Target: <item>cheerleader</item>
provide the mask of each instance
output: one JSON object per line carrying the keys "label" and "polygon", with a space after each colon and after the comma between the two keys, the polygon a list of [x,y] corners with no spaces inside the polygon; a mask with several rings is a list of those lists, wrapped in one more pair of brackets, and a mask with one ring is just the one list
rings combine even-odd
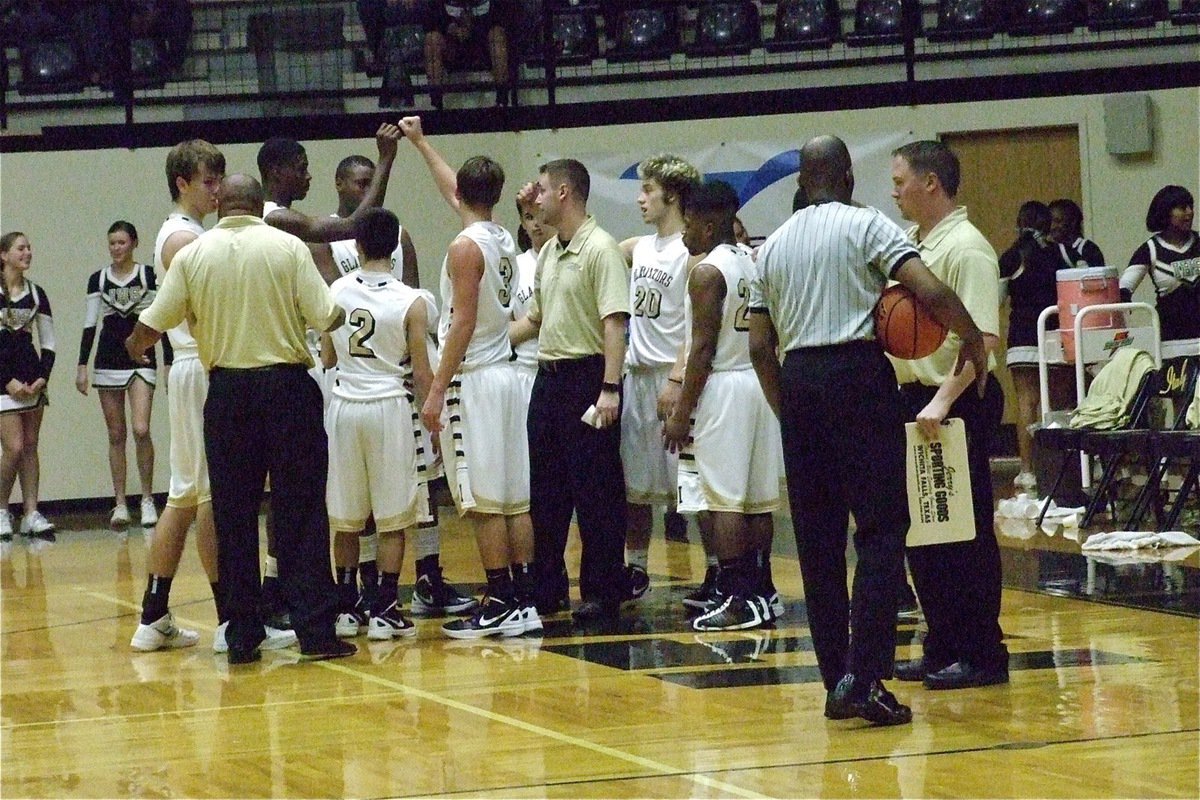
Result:
{"label": "cheerleader", "polygon": [[4,501],[0,513],[0,541],[11,542],[14,524],[7,508],[14,484],[19,479],[22,491],[24,512],[19,532],[26,538],[53,542],[55,526],[38,511],[39,465],[37,446],[46,401],[46,386],[55,360],[55,338],[50,304],[45,292],[25,277],[32,261],[32,249],[28,238],[23,232],[13,231],[0,236],[0,391],[0,446],[0,496]]}
{"label": "cheerleader", "polygon": [[[158,519],[152,494],[154,452],[150,426],[156,370],[153,360],[146,366],[135,364],[126,353],[124,341],[132,332],[139,314],[154,299],[156,278],[153,268],[135,261],[133,255],[138,243],[136,228],[127,221],[117,221],[108,230],[108,247],[112,263],[90,275],[87,287],[87,307],[77,368],[76,389],[86,396],[91,385],[98,392],[108,434],[108,455],[115,499],[110,525],[114,530],[123,530],[131,523],[126,497],[126,399],[129,405],[142,498],[140,520],[143,527],[152,527]],[[89,380],[88,362],[96,337],[97,325],[100,329],[93,374]],[[164,361],[170,364],[170,349],[164,338]]]}

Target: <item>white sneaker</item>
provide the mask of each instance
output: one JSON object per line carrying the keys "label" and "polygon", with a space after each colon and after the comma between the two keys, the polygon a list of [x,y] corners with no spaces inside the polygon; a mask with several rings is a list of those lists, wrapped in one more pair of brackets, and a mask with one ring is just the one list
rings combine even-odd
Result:
{"label": "white sneaker", "polygon": [[384,614],[370,616],[367,631],[367,637],[371,640],[388,640],[400,637],[411,637],[416,635],[417,630],[413,622],[403,616],[397,603],[393,603]]}
{"label": "white sneaker", "polygon": [[151,528],[158,522],[158,516],[153,498],[145,496],[142,499],[140,509],[140,517],[141,525],[145,528]]}
{"label": "white sneaker", "polygon": [[536,606],[531,603],[526,605],[521,605],[518,612],[520,615],[524,626],[523,633],[534,633],[539,634],[543,631],[544,627],[536,608]]}
{"label": "white sneaker", "polygon": [[343,612],[338,614],[335,620],[335,635],[339,638],[352,638],[368,631],[368,619],[356,611],[353,612]]}
{"label": "white sneaker", "polygon": [[114,508],[110,517],[110,529],[116,531],[125,531],[129,525],[131,520],[128,508],[125,504],[119,504]]}
{"label": "white sneaker", "polygon": [[[283,649],[296,644],[297,638],[294,631],[277,629],[265,625],[266,638],[257,646],[262,650],[274,650]],[[220,624],[214,634],[213,653],[227,653],[229,648],[226,640],[227,622]]]}
{"label": "white sneaker", "polygon": [[199,634],[195,631],[177,627],[174,623],[172,614],[168,613],[151,624],[139,624],[131,640],[130,644],[133,649],[145,652],[149,652],[164,649],[173,649],[194,646],[199,640]]}
{"label": "white sneaker", "polygon": [[25,536],[37,536],[51,533],[55,530],[55,526],[51,523],[37,510],[25,515],[20,526],[20,533]]}
{"label": "white sneaker", "polygon": [[1013,483],[1016,487],[1027,490],[1031,490],[1037,487],[1037,482],[1036,477],[1033,473],[1026,471],[1021,471],[1014,479]]}

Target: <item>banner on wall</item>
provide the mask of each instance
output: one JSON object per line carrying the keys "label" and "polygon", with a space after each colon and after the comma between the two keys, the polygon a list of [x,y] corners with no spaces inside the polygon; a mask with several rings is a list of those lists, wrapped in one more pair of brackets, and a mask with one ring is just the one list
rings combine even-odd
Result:
{"label": "banner on wall", "polygon": [[[719,179],[729,183],[738,194],[741,204],[739,214],[747,230],[757,243],[771,233],[790,215],[799,165],[799,150],[794,142],[774,141],[735,141],[718,143],[703,149],[662,147],[658,152],[670,151],[686,159],[700,170],[706,180]],[[591,178],[589,210],[617,240],[648,233],[636,203],[640,184],[637,174],[637,164],[653,152],[638,154],[591,153],[571,155],[587,165]],[[875,207],[903,225],[891,195],[891,151],[912,138],[907,133],[877,135],[847,141],[853,161],[856,183],[854,197],[858,202]]]}

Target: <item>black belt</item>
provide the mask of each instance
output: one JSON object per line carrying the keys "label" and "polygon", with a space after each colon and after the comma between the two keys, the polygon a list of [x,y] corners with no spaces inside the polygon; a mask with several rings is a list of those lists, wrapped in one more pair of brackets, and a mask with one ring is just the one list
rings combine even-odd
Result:
{"label": "black belt", "polygon": [[538,360],[538,370],[551,374],[564,373],[579,369],[593,363],[598,359],[603,361],[603,357],[600,353],[580,358],[572,359]]}
{"label": "black belt", "polygon": [[308,367],[306,365],[298,363],[281,363],[247,368],[240,368],[217,366],[213,367],[209,372],[226,372],[234,374],[246,374],[290,370],[302,370],[307,371]]}

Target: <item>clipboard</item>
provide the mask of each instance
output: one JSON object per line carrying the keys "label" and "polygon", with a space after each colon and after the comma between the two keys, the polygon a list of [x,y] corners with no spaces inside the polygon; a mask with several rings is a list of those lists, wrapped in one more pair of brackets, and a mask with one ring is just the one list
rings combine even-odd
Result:
{"label": "clipboard", "polygon": [[915,423],[906,423],[906,471],[910,526],[906,541],[908,548],[973,540],[976,535],[970,476],[968,467],[965,425],[961,417],[943,421],[937,440],[926,439]]}

